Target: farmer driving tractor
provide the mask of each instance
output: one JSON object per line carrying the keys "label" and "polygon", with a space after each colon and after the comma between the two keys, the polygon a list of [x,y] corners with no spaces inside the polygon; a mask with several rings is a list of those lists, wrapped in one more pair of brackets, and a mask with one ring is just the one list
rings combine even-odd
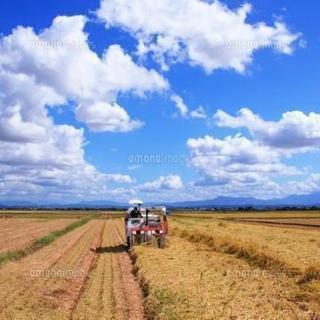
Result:
{"label": "farmer driving tractor", "polygon": [[128,248],[138,243],[143,243],[145,242],[150,243],[154,238],[157,242],[159,247],[163,248],[165,244],[165,236],[168,230],[168,224],[166,216],[168,210],[164,207],[143,208],[141,207],[143,203],[141,200],[132,200],[128,203],[133,206],[126,211],[125,218],[125,226],[126,230],[127,244]]}

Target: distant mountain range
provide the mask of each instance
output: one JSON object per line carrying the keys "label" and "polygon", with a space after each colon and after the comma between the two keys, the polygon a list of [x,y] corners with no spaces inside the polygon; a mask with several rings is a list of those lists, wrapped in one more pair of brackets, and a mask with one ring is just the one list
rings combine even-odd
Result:
{"label": "distant mountain range", "polygon": [[[168,207],[177,208],[219,208],[252,207],[260,208],[267,207],[300,206],[298,207],[307,206],[320,206],[320,192],[308,195],[296,195],[281,199],[277,199],[263,200],[254,198],[236,197],[218,197],[213,199],[192,201],[161,203],[146,203],[151,206],[166,204]],[[126,208],[128,204],[109,200],[97,200],[95,201],[83,201],[74,203],[62,204],[56,204],[52,203],[48,204],[41,204],[25,201],[0,201],[0,208],[20,207],[23,208],[27,207],[50,208]]]}
{"label": "distant mountain range", "polygon": [[300,206],[320,206],[320,193],[316,193],[309,195],[299,195],[291,196],[286,198],[278,199],[271,199],[265,200],[253,198],[239,197],[219,197],[212,199],[206,200],[192,201],[178,202],[170,203],[171,206],[176,207],[188,207],[192,208],[199,207],[205,208],[214,207],[250,207],[248,206],[257,207],[265,207]]}
{"label": "distant mountain range", "polygon": [[33,205],[33,203],[32,202],[24,201],[0,201],[0,207],[29,207]]}

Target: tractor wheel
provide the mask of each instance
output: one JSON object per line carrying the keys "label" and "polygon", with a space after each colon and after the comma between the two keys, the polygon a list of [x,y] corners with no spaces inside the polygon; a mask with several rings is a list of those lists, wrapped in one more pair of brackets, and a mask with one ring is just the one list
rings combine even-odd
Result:
{"label": "tractor wheel", "polygon": [[136,236],[135,235],[131,235],[130,244],[131,247],[135,245],[136,245]]}
{"label": "tractor wheel", "polygon": [[158,238],[158,247],[160,248],[164,248],[165,246],[165,237],[166,236],[162,235]]}
{"label": "tractor wheel", "polygon": [[131,245],[130,242],[130,237],[127,237],[127,247],[129,250]]}

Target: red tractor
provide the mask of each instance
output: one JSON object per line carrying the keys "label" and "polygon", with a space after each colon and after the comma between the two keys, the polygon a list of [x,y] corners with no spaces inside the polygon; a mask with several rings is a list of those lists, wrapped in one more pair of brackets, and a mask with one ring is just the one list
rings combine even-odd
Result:
{"label": "red tractor", "polygon": [[127,247],[129,248],[134,245],[144,243],[149,243],[156,242],[159,248],[164,248],[166,235],[168,231],[167,215],[167,211],[165,207],[158,207],[148,208],[142,207],[143,202],[140,200],[131,200],[129,202],[130,208],[126,211],[125,218],[126,237],[127,241]]}

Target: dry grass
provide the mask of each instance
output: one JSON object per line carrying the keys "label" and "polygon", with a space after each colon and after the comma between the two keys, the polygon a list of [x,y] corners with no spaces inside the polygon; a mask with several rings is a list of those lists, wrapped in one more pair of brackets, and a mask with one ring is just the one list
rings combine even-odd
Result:
{"label": "dry grass", "polygon": [[44,236],[53,231],[62,229],[74,222],[78,220],[74,219],[0,219],[0,254],[9,251],[23,249],[32,243],[36,239]]}
{"label": "dry grass", "polygon": [[0,210],[0,220],[19,218],[32,219],[30,218],[39,219],[77,219],[84,218],[89,216],[93,216],[98,219],[99,218],[105,219],[110,218],[116,218],[123,217],[123,211],[114,211],[92,210]]}
{"label": "dry grass", "polygon": [[253,266],[268,270],[285,273],[290,276],[298,275],[302,272],[282,259],[282,257],[269,250],[254,243],[249,242],[231,238],[226,236],[222,237],[216,237],[197,231],[179,230],[179,228],[175,228],[172,232],[178,234],[181,238],[185,238],[191,242],[196,243],[200,242],[206,245],[211,249],[218,252],[233,255],[238,258],[244,259]]}
{"label": "dry grass", "polygon": [[318,265],[313,265],[307,268],[304,272],[298,283],[303,284],[316,280],[316,281],[320,281],[320,264],[316,264]]}
{"label": "dry grass", "polygon": [[133,320],[143,320],[143,296],[139,286],[132,273],[132,265],[123,243],[123,222],[108,220],[104,229],[103,237],[96,268],[92,272],[89,280],[73,314],[72,319],[77,320],[114,319]]}
{"label": "dry grass", "polygon": [[[282,270],[295,271],[299,270],[302,273],[311,266],[317,265],[320,260],[320,234],[318,230],[308,230],[290,229],[248,224],[236,223],[228,221],[223,221],[223,225],[221,225],[221,220],[217,219],[207,220],[174,218],[170,220],[170,228],[175,228],[181,233],[184,229],[191,237],[193,233],[206,238],[205,242],[213,243],[218,249],[225,250],[239,254],[245,257],[249,254],[249,259],[257,260],[266,256],[269,261],[265,261],[267,265],[270,261],[270,266],[274,265]],[[261,261],[262,265],[265,262]]]}
{"label": "dry grass", "polygon": [[99,236],[103,226],[103,221],[94,220],[59,238],[48,246],[46,246],[34,253],[17,262],[9,262],[0,269],[0,319],[68,319],[72,310],[76,303],[89,272],[95,259],[96,255],[90,248],[99,246]]}
{"label": "dry grass", "polygon": [[169,246],[164,250],[160,250],[154,247],[146,246],[134,247],[135,270],[146,292],[146,310],[149,319],[197,319],[201,320],[214,319],[310,319],[314,316],[320,317],[319,303],[314,301],[295,283],[294,279],[279,273],[264,271],[258,268],[254,268],[245,261],[226,254],[213,251],[208,251],[208,247],[201,242],[193,243],[175,236],[171,236]]}
{"label": "dry grass", "polygon": [[[64,219],[62,224],[57,223],[51,226],[52,230],[55,230],[41,237],[40,232],[34,233],[25,229],[23,234],[18,234],[18,238],[21,242],[17,242],[15,236],[5,240],[14,242],[15,248],[21,248],[0,253],[0,266],[4,263],[8,261],[15,261],[21,259],[26,256],[31,254],[50,244],[60,237],[76,229],[85,224],[93,218],[89,216],[81,219],[76,220]],[[35,239],[36,235],[40,237],[36,238]],[[46,228],[42,231],[48,230]],[[14,234],[18,232],[13,231]]]}
{"label": "dry grass", "polygon": [[0,210],[0,219],[20,218],[24,218],[28,219],[32,218],[37,219],[62,219],[70,218],[72,219],[77,218],[81,218],[92,215],[96,215],[99,216],[100,212],[98,211],[84,211],[78,210],[74,211],[64,210],[50,210],[52,211],[46,210]]}
{"label": "dry grass", "polygon": [[[277,228],[234,223],[230,221],[211,218],[207,219],[190,218],[170,218],[170,246],[163,250],[147,246],[135,247],[133,253],[135,269],[146,294],[146,312],[149,319],[198,319],[202,320],[211,319],[320,319],[320,294],[319,263],[319,231]],[[295,213],[297,219],[300,215]]]}
{"label": "dry grass", "polygon": [[191,218],[204,219],[225,219],[229,220],[250,218],[255,219],[266,219],[289,218],[302,218],[306,219],[311,218],[320,218],[320,211],[258,211],[249,212],[235,211],[201,211],[203,212],[195,211],[184,211],[181,210],[173,212],[175,217]]}
{"label": "dry grass", "polygon": [[[298,278],[297,283],[300,284],[305,284],[314,281],[320,281],[320,264],[318,263],[310,265],[303,270],[296,267],[294,260],[285,260],[281,255],[277,254],[269,247],[259,245],[256,243],[245,241],[224,236],[224,237],[215,238],[207,234],[196,231],[189,231],[184,229],[182,230],[177,227],[173,229],[172,234],[176,234],[194,243],[202,243],[209,247],[209,248],[218,252],[233,255],[238,258],[246,260],[250,265],[275,272],[279,272],[288,276],[292,277],[296,276]],[[220,223],[217,224],[221,227]]]}
{"label": "dry grass", "polygon": [[[196,217],[182,218],[170,217],[170,235],[165,249],[144,245],[134,247],[131,251],[134,269],[123,245],[123,220],[108,218],[119,217],[119,214],[102,213],[98,218],[58,238],[53,242],[19,261],[9,262],[0,268],[0,319],[75,319],[80,320],[106,319],[135,320],[143,318],[143,301],[146,318],[150,320],[175,320],[186,319],[205,320],[242,319],[313,320],[320,319],[320,246],[319,231],[278,228],[236,223],[223,219],[200,219]],[[70,271],[74,276],[56,275],[57,271]],[[132,272],[138,277],[145,296],[144,298]],[[41,272],[34,276],[33,271]]]}

